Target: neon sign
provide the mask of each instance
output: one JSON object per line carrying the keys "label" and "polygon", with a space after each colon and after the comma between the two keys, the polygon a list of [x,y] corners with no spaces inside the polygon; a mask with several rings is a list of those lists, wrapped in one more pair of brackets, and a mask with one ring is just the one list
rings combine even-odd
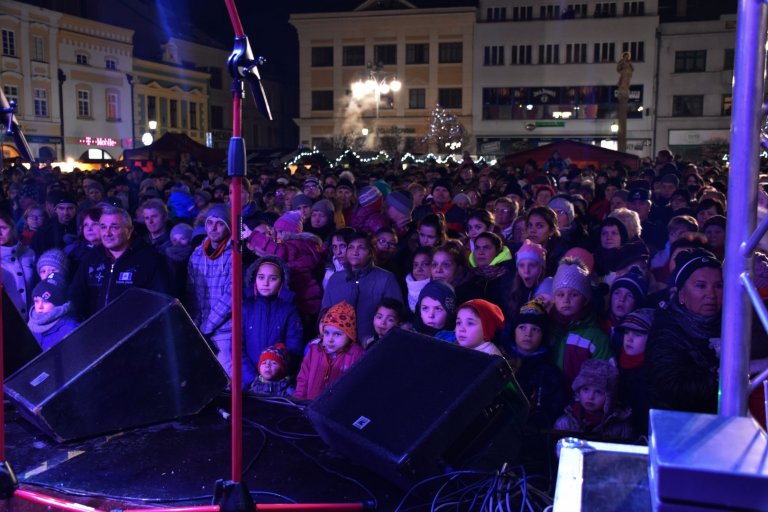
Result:
{"label": "neon sign", "polygon": [[83,145],[90,146],[99,146],[112,147],[117,146],[118,142],[114,139],[107,137],[93,137],[87,136],[79,139],[79,143]]}

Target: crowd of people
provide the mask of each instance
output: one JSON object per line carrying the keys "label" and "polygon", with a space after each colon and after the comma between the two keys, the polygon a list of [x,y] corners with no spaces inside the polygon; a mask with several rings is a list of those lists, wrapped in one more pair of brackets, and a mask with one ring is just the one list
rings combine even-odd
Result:
{"label": "crowd of people", "polygon": [[[631,441],[646,433],[650,407],[716,413],[726,217],[727,171],[712,164],[683,162],[664,149],[635,168],[575,164],[555,153],[545,162],[528,161],[521,167],[472,161],[402,165],[394,161],[363,165],[354,168],[303,166],[295,173],[269,166],[251,170],[243,180],[240,242],[244,261],[242,319],[244,344],[242,361],[231,361],[232,263],[231,184],[223,168],[158,168],[149,174],[138,167],[62,174],[57,169],[13,167],[3,170],[3,206],[0,210],[0,250],[3,288],[45,351],[131,286],[145,288],[178,296],[226,371],[241,364],[247,391],[312,401],[395,329],[410,330],[507,360],[529,405],[528,425],[535,431],[562,430]],[[768,365],[768,340],[756,334],[752,342],[751,369],[756,373]],[[768,256],[757,255],[754,274],[759,290],[768,290]],[[768,195],[760,191],[762,209],[768,205]]]}

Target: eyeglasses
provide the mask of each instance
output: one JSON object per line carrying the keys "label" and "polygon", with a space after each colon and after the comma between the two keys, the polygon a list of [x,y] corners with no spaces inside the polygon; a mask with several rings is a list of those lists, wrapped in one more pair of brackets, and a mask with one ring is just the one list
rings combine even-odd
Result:
{"label": "eyeglasses", "polygon": [[497,213],[507,214],[511,212],[511,209],[507,208],[496,208],[495,207],[494,212]]}
{"label": "eyeglasses", "polygon": [[392,248],[397,246],[397,242],[389,240],[381,238],[380,238],[376,240],[378,245],[384,246]]}
{"label": "eyeglasses", "polygon": [[303,186],[304,190],[317,190],[319,187],[317,185],[311,184],[310,184]]}

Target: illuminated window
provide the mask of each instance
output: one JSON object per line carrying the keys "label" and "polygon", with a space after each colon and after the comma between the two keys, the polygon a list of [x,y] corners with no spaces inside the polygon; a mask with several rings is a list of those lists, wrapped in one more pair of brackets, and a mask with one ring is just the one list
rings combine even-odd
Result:
{"label": "illuminated window", "polygon": [[111,121],[115,121],[119,120],[120,116],[119,105],[119,94],[116,92],[106,92],[106,106],[107,120]]}

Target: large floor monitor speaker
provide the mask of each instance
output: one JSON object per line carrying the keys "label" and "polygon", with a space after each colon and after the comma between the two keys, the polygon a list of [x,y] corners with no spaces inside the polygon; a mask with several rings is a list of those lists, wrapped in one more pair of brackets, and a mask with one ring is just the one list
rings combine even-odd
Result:
{"label": "large floor monitor speaker", "polygon": [[4,287],[2,293],[2,323],[3,345],[3,374],[5,379],[33,359],[42,352],[40,346],[29,329],[25,320],[13,304]]}
{"label": "large floor monitor speaker", "polygon": [[515,462],[520,448],[522,428],[527,418],[527,402],[520,393],[509,366],[502,357],[492,356],[427,336],[394,329],[308,407],[308,414],[316,430],[327,444],[351,460],[403,486],[408,486],[419,480],[448,470],[461,468],[496,469],[504,462]]}
{"label": "large floor monitor speaker", "polygon": [[158,293],[136,288],[130,289],[86,321],[61,342],[39,356],[18,371],[5,382],[6,393],[23,416],[58,441],[77,439],[173,419],[199,412],[228,385],[229,380],[209,346],[177,299]]}

